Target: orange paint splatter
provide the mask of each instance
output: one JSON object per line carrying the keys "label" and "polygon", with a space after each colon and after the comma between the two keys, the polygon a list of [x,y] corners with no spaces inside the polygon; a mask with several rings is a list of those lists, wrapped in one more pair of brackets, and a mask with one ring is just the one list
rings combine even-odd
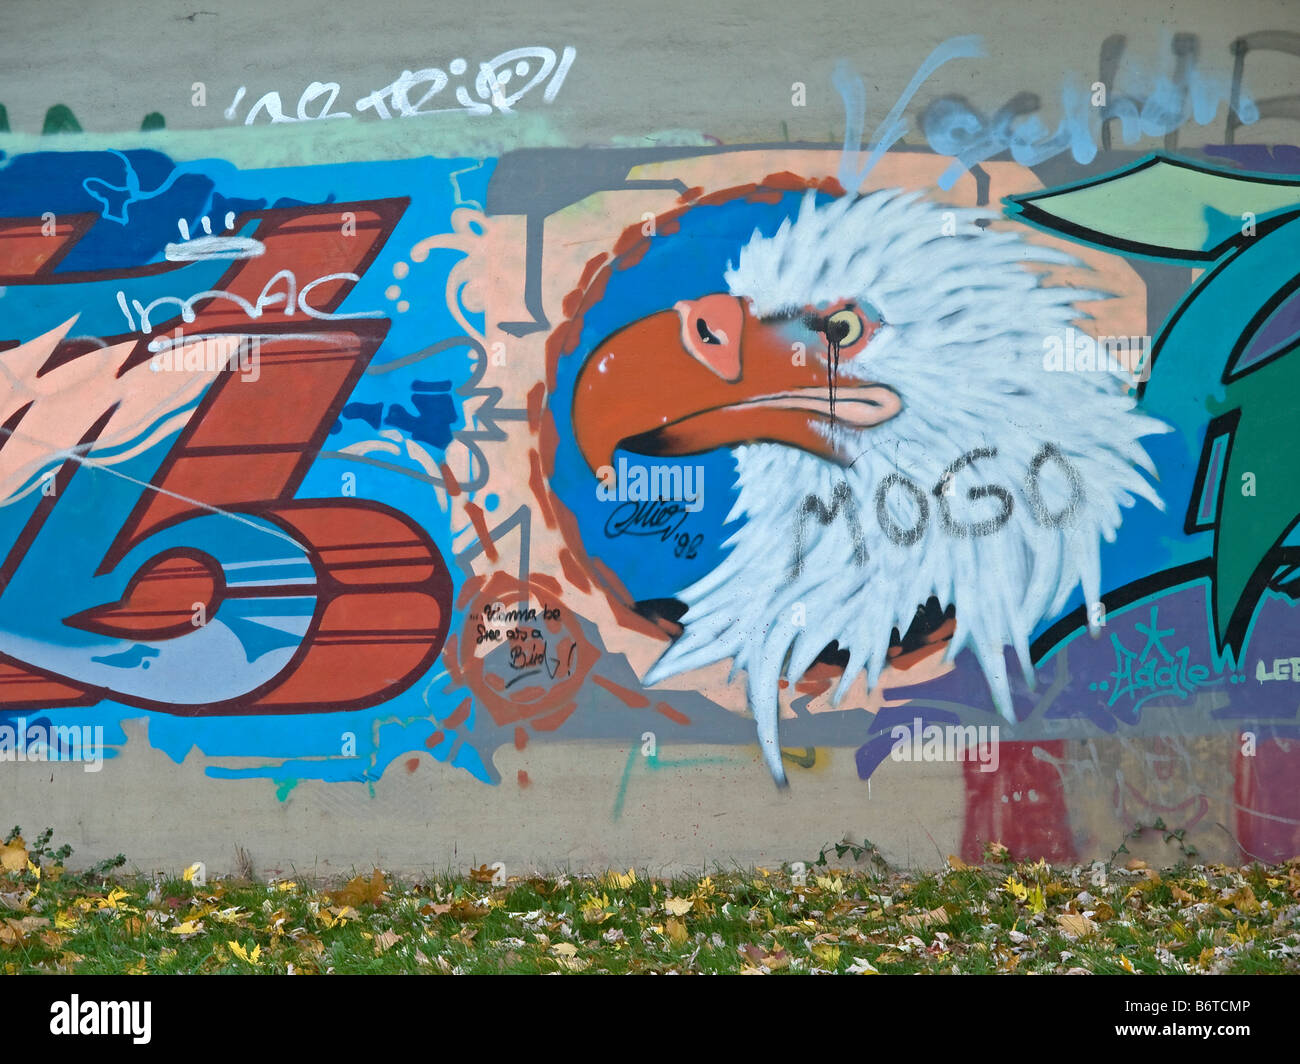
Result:
{"label": "orange paint splatter", "polygon": [[598,270],[604,263],[608,257],[606,253],[602,252],[590,259],[585,266],[578,285],[578,289],[584,289],[588,286]]}
{"label": "orange paint splatter", "polygon": [[576,704],[571,703],[543,717],[534,719],[533,724],[534,728],[543,731],[555,731],[576,709]]}
{"label": "orange paint splatter", "polygon": [[554,457],[558,443],[558,432],[553,418],[547,417],[541,424],[539,432],[539,442],[541,449],[543,471],[548,479],[554,474]]}
{"label": "orange paint splatter", "polygon": [[[545,673],[545,684],[507,686],[509,679],[521,680],[523,676],[505,662],[506,675],[490,669],[491,655],[481,657],[473,651],[475,620],[469,620],[461,641],[450,640],[443,658],[454,686],[467,686],[476,693],[474,708],[485,710],[500,727],[542,717],[549,726],[557,726],[575,706],[574,699],[599,655],[594,645],[583,637],[563,603],[563,585],[552,576],[534,577],[524,584],[500,570],[478,584],[477,593],[467,611],[472,619],[483,613],[488,603],[499,603],[508,611],[513,604],[528,601],[535,609],[544,604],[560,616],[545,618],[546,638],[550,651],[547,658],[554,671],[533,669],[534,680]],[[552,715],[557,706],[566,707],[563,715]],[[461,709],[451,719],[460,720],[466,710]]]}
{"label": "orange paint splatter", "polygon": [[891,647],[888,652],[890,663],[896,669],[907,670],[944,649],[945,644],[951,640],[955,631],[955,619],[946,619],[937,629],[925,635],[925,644],[904,654],[900,645]]}
{"label": "orange paint splatter", "polygon": [[530,450],[529,454],[530,462],[530,469],[529,484],[538,502],[545,523],[548,528],[556,528],[556,523],[554,512],[550,504],[549,494],[545,486],[545,479],[543,474],[540,454],[534,450]]}
{"label": "orange paint splatter", "polygon": [[561,547],[559,553],[559,560],[566,579],[581,592],[586,593],[590,591],[591,585],[577,560],[567,547]]}
{"label": "orange paint splatter", "polygon": [[415,757],[405,760],[405,768],[408,773],[414,773],[419,765],[419,759]]}
{"label": "orange paint splatter", "polygon": [[840,676],[842,671],[839,667],[823,662],[818,662],[811,666],[796,685],[796,690],[805,694],[819,695],[830,689],[836,678]]}
{"label": "orange paint splatter", "polygon": [[663,702],[656,702],[653,708],[657,712],[678,724],[685,725],[691,725],[690,718]]}
{"label": "orange paint splatter", "polygon": [[532,573],[532,583],[537,586],[548,589],[554,594],[558,596],[562,593],[562,588],[558,580],[548,574],[540,573]]}
{"label": "orange paint splatter", "polygon": [[483,575],[475,575],[466,581],[457,599],[457,607],[463,609],[469,602],[483,587],[487,581],[487,577]]}
{"label": "orange paint splatter", "polygon": [[[540,685],[529,685],[529,686],[510,688],[510,697],[524,703],[530,703],[545,698],[548,689]],[[486,682],[497,691],[504,693],[507,689],[505,682],[494,674],[489,674],[486,678]]]}
{"label": "orange paint splatter", "polygon": [[[450,728],[454,728],[458,727],[468,719],[469,714],[472,704],[472,699],[467,697],[461,702],[453,713],[447,718],[443,722],[444,727]],[[438,735],[443,734],[439,731]]]}
{"label": "orange paint splatter", "polygon": [[650,706],[650,700],[644,696],[621,686],[599,675],[595,675],[591,677],[594,682],[612,694],[630,708],[644,708]]}
{"label": "orange paint splatter", "polygon": [[531,786],[531,780],[527,772],[523,770],[519,770],[517,773],[517,783],[520,788],[526,788]]}
{"label": "orange paint splatter", "polygon": [[648,240],[638,225],[633,225],[626,228],[616,241],[613,248],[613,255],[616,259],[629,251],[640,241]]}
{"label": "orange paint splatter", "polygon": [[749,195],[760,186],[752,183],[718,191],[699,198],[695,203],[699,206],[712,206],[724,204]]}
{"label": "orange paint splatter", "polygon": [[490,562],[495,562],[500,558],[490,533],[484,513],[475,503],[467,502],[464,509],[474,526],[485,555]]}
{"label": "orange paint splatter", "polygon": [[527,414],[530,431],[536,434],[540,428],[543,403],[546,392],[546,386],[540,380],[527,392],[526,404]]}
{"label": "orange paint splatter", "polygon": [[528,740],[528,735],[526,730],[522,727],[516,727],[514,731],[514,744],[517,750],[523,750],[527,744]]}
{"label": "orange paint splatter", "polygon": [[445,733],[440,730],[436,731],[425,740],[425,746],[431,749],[435,749],[445,740]]}

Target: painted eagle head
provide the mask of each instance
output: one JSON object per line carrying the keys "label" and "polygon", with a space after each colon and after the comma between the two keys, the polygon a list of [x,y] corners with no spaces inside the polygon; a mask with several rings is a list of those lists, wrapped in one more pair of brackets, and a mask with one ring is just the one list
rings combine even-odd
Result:
{"label": "painted eagle head", "polygon": [[848,657],[834,699],[838,703],[861,672],[873,689],[887,664],[893,633],[905,631],[932,596],[956,613],[948,660],[968,647],[981,667],[1000,713],[1014,721],[1004,648],[1013,648],[1031,684],[1030,633],[1081,589],[1093,618],[1100,595],[1100,540],[1111,541],[1136,496],[1163,505],[1141,471],[1156,472],[1139,439],[1167,427],[1137,411],[1123,372],[1059,372],[1049,368],[1043,352],[1081,316],[1077,302],[1105,298],[1100,292],[1040,283],[1050,265],[1079,265],[1068,255],[977,224],[987,212],[949,208],[896,189],[819,203],[811,192],[771,237],[756,232],[724,275],[727,288],[641,319],[607,338],[583,364],[573,406],[576,441],[593,470],[610,464],[618,447],[653,455],[684,455],[729,446],[735,455],[738,498],[729,519],[743,521],[719,566],[678,595],[687,606],[681,634],[644,678],[647,684],[724,659],[744,673],[763,755],[777,783],[785,783],[778,737],[780,683],[796,683],[831,644]]}

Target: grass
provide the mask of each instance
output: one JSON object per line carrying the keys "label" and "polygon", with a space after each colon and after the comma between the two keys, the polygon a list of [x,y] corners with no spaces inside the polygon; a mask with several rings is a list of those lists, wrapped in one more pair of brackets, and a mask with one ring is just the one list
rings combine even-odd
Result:
{"label": "grass", "polygon": [[638,872],[497,879],[487,867],[400,883],[378,870],[335,883],[309,883],[300,877],[262,884],[246,877],[210,880],[123,873],[124,858],[79,873],[64,869],[70,850],[51,850],[49,830],[29,844],[15,828],[0,853],[0,964],[6,973],[625,973],[1096,973],[1300,973],[1300,857],[1275,867],[1186,864],[1160,872],[1131,859],[1125,866],[1061,867],[1013,861],[1003,847],[993,846],[983,867],[952,859],[941,872],[905,873],[890,870],[869,850],[853,846],[854,868],[832,868],[826,859],[800,877],[785,869],[719,870],[710,875],[657,878]]}

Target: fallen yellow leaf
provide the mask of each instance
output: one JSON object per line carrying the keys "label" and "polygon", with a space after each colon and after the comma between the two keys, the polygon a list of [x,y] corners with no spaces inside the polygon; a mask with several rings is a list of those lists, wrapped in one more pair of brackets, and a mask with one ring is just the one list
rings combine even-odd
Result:
{"label": "fallen yellow leaf", "polygon": [[841,954],[841,950],[838,946],[827,944],[814,945],[811,949],[812,954],[821,966],[833,969],[838,965]]}
{"label": "fallen yellow leaf", "polygon": [[608,896],[602,893],[599,897],[592,896],[586,899],[580,907],[580,914],[585,922],[599,924],[609,919],[612,914],[608,909],[610,902]]}
{"label": "fallen yellow leaf", "polygon": [[1243,884],[1232,896],[1228,901],[1240,912],[1247,915],[1260,913],[1261,907],[1250,884]]}
{"label": "fallen yellow leaf", "polygon": [[919,930],[931,926],[945,926],[949,920],[949,915],[945,909],[940,907],[931,910],[905,915],[900,918],[900,923],[911,930]]}
{"label": "fallen yellow leaf", "polygon": [[240,959],[251,965],[256,966],[260,956],[260,945],[255,945],[250,952],[247,950],[236,941],[228,940],[227,945],[233,954]]}
{"label": "fallen yellow leaf", "polygon": [[114,887],[106,898],[100,900],[98,907],[101,909],[110,908],[115,910],[119,908],[119,903],[130,896],[127,891],[119,887]]}
{"label": "fallen yellow leaf", "polygon": [[1078,938],[1085,938],[1095,933],[1098,925],[1087,917],[1080,914],[1065,913],[1058,916],[1057,921],[1064,931]]}
{"label": "fallen yellow leaf", "polygon": [[1027,900],[1029,893],[1028,889],[1015,875],[1008,875],[1003,885],[1004,889],[1013,895],[1017,900],[1022,901]]}
{"label": "fallen yellow leaf", "polygon": [[637,882],[637,878],[633,870],[629,869],[625,875],[610,871],[604,878],[604,882],[611,887],[618,889],[628,889]]}
{"label": "fallen yellow leaf", "polygon": [[0,864],[6,872],[19,872],[28,866],[28,854],[24,841],[21,836],[15,836],[13,840],[0,850]]}

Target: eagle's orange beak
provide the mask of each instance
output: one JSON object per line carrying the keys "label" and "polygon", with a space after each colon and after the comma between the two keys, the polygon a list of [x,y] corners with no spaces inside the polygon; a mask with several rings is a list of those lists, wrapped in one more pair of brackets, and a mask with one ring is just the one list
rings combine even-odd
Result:
{"label": "eagle's orange beak", "polygon": [[596,348],[578,374],[573,407],[574,437],[592,471],[611,465],[617,447],[652,455],[686,455],[749,442],[776,442],[793,446],[844,465],[853,460],[845,430],[872,427],[896,415],[902,406],[898,394],[887,386],[839,377],[834,390],[834,418],[832,414],[830,370],[811,333],[806,344],[792,341],[789,322],[768,323],[753,316],[744,301],[728,294],[713,294],[640,319],[615,333]]}

